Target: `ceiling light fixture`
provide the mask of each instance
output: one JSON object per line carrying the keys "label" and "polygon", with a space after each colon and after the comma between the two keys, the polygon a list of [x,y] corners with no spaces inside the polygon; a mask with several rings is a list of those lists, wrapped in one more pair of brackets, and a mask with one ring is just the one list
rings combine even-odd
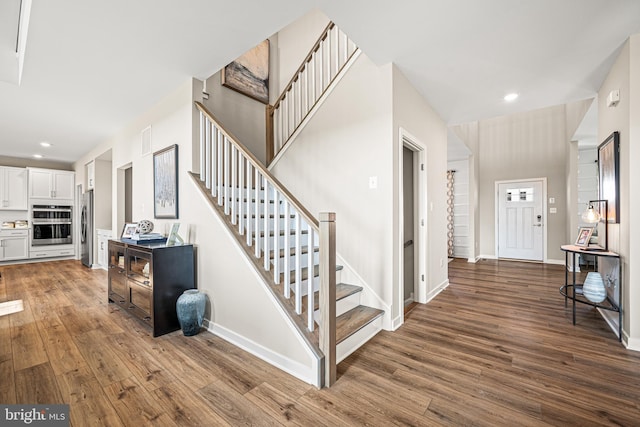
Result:
{"label": "ceiling light fixture", "polygon": [[43,147],[51,147],[51,144],[49,142],[43,141],[44,142],[40,142],[40,145]]}
{"label": "ceiling light fixture", "polygon": [[40,154],[34,154],[33,157],[39,159],[43,158],[44,157]]}
{"label": "ceiling light fixture", "polygon": [[516,93],[510,93],[504,96],[504,100],[508,102],[511,102],[518,98],[519,95]]}

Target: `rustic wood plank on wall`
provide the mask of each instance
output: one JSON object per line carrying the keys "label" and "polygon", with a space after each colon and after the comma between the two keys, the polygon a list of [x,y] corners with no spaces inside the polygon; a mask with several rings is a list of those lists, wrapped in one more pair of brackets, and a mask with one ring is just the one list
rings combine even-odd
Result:
{"label": "rustic wood plank on wall", "polygon": [[24,311],[0,316],[0,403],[70,403],[72,425],[277,425],[533,425],[637,425],[640,418],[640,354],[625,349],[599,315],[589,306],[578,306],[576,326],[558,291],[565,277],[561,266],[499,261],[480,261],[474,265],[458,260],[449,263],[450,286],[427,305],[416,305],[406,316],[404,325],[394,332],[383,332],[338,365],[338,380],[332,389],[317,390],[208,332],[185,338],[179,331],[153,339],[144,325],[106,302],[106,272],[84,268],[77,260],[7,266],[0,266],[0,302],[23,298]]}

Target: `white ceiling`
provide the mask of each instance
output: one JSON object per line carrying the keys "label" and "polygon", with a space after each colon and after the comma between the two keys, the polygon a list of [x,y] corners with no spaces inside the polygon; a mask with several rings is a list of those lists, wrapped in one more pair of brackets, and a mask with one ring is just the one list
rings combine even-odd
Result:
{"label": "white ceiling", "polygon": [[[0,81],[0,156],[28,157],[38,150],[51,160],[73,161],[115,133],[190,76],[207,77],[251,47],[316,6],[339,25],[378,64],[394,62],[449,125],[588,98],[594,96],[619,49],[630,34],[640,32],[640,1],[636,0],[282,0],[259,1],[176,0],[33,0],[21,87]],[[510,91],[520,92],[520,98],[510,105],[502,97]],[[54,145],[45,152],[37,144],[45,139]]]}

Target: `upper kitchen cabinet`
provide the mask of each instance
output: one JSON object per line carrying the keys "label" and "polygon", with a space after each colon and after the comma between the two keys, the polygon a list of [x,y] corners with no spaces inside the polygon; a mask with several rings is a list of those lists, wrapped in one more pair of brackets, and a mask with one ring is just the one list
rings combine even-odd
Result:
{"label": "upper kitchen cabinet", "polygon": [[67,171],[43,169],[29,168],[29,197],[40,199],[57,199],[74,200],[74,187],[75,173],[72,171]]}
{"label": "upper kitchen cabinet", "polygon": [[7,167],[0,167],[0,209],[5,210],[28,210],[27,197],[27,169],[23,168]]}

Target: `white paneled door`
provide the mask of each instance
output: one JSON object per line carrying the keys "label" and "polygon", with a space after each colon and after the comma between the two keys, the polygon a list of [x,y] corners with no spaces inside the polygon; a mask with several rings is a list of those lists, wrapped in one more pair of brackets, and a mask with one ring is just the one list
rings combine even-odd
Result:
{"label": "white paneled door", "polygon": [[506,258],[539,261],[543,261],[543,241],[545,222],[543,206],[544,197],[543,190],[543,181],[517,181],[519,182],[498,183],[498,258]]}

